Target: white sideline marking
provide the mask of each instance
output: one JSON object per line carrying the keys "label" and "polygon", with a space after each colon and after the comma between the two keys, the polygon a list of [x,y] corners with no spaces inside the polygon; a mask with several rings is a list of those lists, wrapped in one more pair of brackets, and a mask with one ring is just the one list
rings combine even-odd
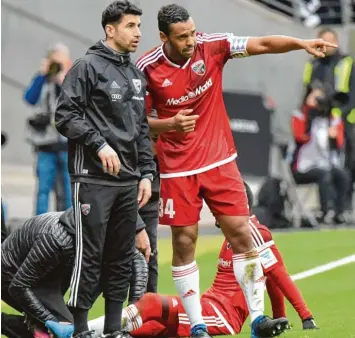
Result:
{"label": "white sideline marking", "polygon": [[[355,254],[343,258],[338,260],[332,261],[326,264],[321,265],[316,267],[296,274],[292,276],[291,277],[292,280],[297,281],[295,280],[300,280],[319,274],[336,268],[350,263],[354,263],[355,261]],[[96,330],[101,332],[103,330],[104,320],[104,316],[99,317],[99,318],[92,320],[89,321],[89,329],[96,329]]]}
{"label": "white sideline marking", "polygon": [[347,264],[355,262],[355,254],[354,254],[335,261],[330,262],[326,264],[322,265],[316,267],[291,276],[291,279],[295,281],[303,279],[319,274],[333,269]]}

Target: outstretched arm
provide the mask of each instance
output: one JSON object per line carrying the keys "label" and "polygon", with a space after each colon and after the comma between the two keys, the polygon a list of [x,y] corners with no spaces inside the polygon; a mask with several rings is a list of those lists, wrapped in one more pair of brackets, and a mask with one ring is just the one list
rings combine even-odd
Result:
{"label": "outstretched arm", "polygon": [[286,317],[286,310],[283,292],[273,280],[269,278],[267,278],[266,283],[267,292],[270,298],[272,310],[273,318],[277,318]]}
{"label": "outstretched arm", "polygon": [[337,45],[327,42],[321,39],[309,39],[311,40],[300,39],[288,36],[276,35],[269,35],[271,36],[257,37],[249,37],[247,43],[246,47],[248,55],[273,54],[284,53],[297,50],[306,50],[310,54],[316,57],[325,57],[326,47],[337,48]]}
{"label": "outstretched arm", "polygon": [[[278,287],[286,298],[291,304],[297,312],[302,320],[312,318],[312,313],[308,308],[304,300],[300,291],[292,280],[288,273],[280,253],[275,244],[270,248],[277,262],[270,270],[266,271],[265,276],[272,281],[274,285]],[[276,299],[274,303],[272,298],[276,294],[270,293],[271,301],[274,304],[273,309],[276,313],[279,312],[283,312],[282,308],[276,309],[278,303],[279,305],[283,304]]]}

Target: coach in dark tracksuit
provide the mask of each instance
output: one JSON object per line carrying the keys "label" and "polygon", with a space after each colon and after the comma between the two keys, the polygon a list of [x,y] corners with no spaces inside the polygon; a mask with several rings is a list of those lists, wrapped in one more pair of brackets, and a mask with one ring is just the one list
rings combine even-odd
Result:
{"label": "coach in dark tracksuit", "polygon": [[105,337],[120,337],[122,307],[127,295],[131,273],[131,264],[135,247],[135,227],[137,218],[138,206],[142,207],[149,199],[151,194],[151,183],[155,170],[147,120],[144,111],[146,84],[143,74],[131,63],[129,53],[135,51],[141,34],[139,28],[141,11],[129,2],[115,1],[103,12],[102,21],[107,40],[98,42],[90,48],[84,57],[76,61],[64,80],[57,107],[55,119],[58,131],[68,139],[69,167],[72,183],[74,216],[76,221],[76,258],[71,287],[71,294],[68,304],[73,310],[76,337],[92,337],[88,331],[87,320],[88,311],[91,307],[100,276],[100,268],[105,280],[103,291],[105,299]]}

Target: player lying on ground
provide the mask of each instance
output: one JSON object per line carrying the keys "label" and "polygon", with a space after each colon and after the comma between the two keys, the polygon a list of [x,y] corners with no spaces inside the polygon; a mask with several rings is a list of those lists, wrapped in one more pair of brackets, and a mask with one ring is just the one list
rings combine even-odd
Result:
{"label": "player lying on ground", "polygon": [[[46,213],[32,218],[25,222],[24,225],[9,235],[1,245],[1,276],[2,300],[18,311],[25,313],[25,317],[21,315],[9,315],[2,312],[1,329],[2,333],[10,338],[49,338],[47,328],[58,338],[68,338],[72,336],[73,330],[73,318],[66,305],[63,297],[69,286],[71,276],[74,263],[75,224],[72,209],[63,212]],[[138,216],[137,229],[137,240],[145,234],[143,221]],[[139,263],[137,274],[141,276],[147,273],[148,269],[146,264]],[[134,260],[132,274],[134,278],[137,263],[143,256],[136,252]],[[140,294],[133,288],[130,293],[131,301],[139,299]],[[138,285],[147,285],[147,278],[137,276],[136,280]],[[144,245],[146,256],[150,251],[149,247]]]}
{"label": "player lying on ground", "polygon": [[[145,74],[147,81],[147,113],[153,108],[157,111],[159,119],[148,119],[152,131],[160,133],[157,148],[161,182],[161,205],[160,224],[171,226],[173,248],[172,273],[176,288],[191,324],[191,336],[196,337],[210,337],[201,314],[199,283],[199,271],[194,257],[198,231],[199,216],[204,199],[218,221],[225,236],[231,245],[234,255],[232,263],[235,277],[242,287],[249,309],[252,325],[252,337],[258,337],[274,331],[274,324],[264,314],[264,296],[262,279],[263,271],[257,251],[254,249],[248,225],[248,208],[242,180],[235,161],[237,154],[222,96],[222,74],[224,66],[229,59],[263,54],[282,53],[302,49],[317,57],[324,57],[326,47],[337,47],[321,39],[305,40],[286,36],[240,37],[233,34],[213,34],[197,33],[194,22],[186,9],[175,4],[162,7],[158,14],[158,23],[162,44],[151,50],[138,60],[137,67]],[[252,270],[255,278],[247,278],[246,271]]]}
{"label": "player lying on ground", "polygon": [[[227,335],[239,333],[249,314],[248,309],[242,290],[235,280],[233,269],[232,252],[230,244],[225,240],[220,251],[215,279],[211,288],[203,294],[200,301],[204,321],[208,327],[209,333],[213,335]],[[288,299],[298,313],[302,321],[304,329],[315,329],[316,327],[313,317],[297,287],[291,279],[287,271],[281,255],[273,240],[269,229],[259,223],[256,217],[252,215],[249,219],[249,226],[252,234],[254,247],[260,252],[262,262],[266,278],[266,287],[271,300],[274,318],[284,318],[286,314],[284,296]],[[147,293],[136,303],[124,309],[123,316],[127,329],[133,337],[150,337],[154,336],[167,337],[185,337],[190,335],[190,323],[179,296],[164,296],[157,294]],[[95,328],[98,333],[103,327],[102,317],[90,322],[90,327]],[[281,329],[287,327],[287,319],[280,320]],[[252,203],[252,192],[247,186],[248,200]]]}

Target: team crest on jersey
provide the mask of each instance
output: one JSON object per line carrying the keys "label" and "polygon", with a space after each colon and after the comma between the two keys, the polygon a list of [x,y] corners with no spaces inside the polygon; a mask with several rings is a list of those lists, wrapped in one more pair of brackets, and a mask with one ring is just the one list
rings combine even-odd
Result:
{"label": "team crest on jersey", "polygon": [[91,209],[91,205],[89,204],[82,204],[81,207],[82,214],[86,216],[87,215],[89,214]]}
{"label": "team crest on jersey", "polygon": [[137,94],[139,94],[141,90],[141,80],[139,79],[132,79],[133,84],[135,88]]}
{"label": "team crest on jersey", "polygon": [[192,70],[197,74],[201,76],[205,74],[206,72],[206,68],[205,64],[203,60],[201,60],[194,62],[191,66]]}

